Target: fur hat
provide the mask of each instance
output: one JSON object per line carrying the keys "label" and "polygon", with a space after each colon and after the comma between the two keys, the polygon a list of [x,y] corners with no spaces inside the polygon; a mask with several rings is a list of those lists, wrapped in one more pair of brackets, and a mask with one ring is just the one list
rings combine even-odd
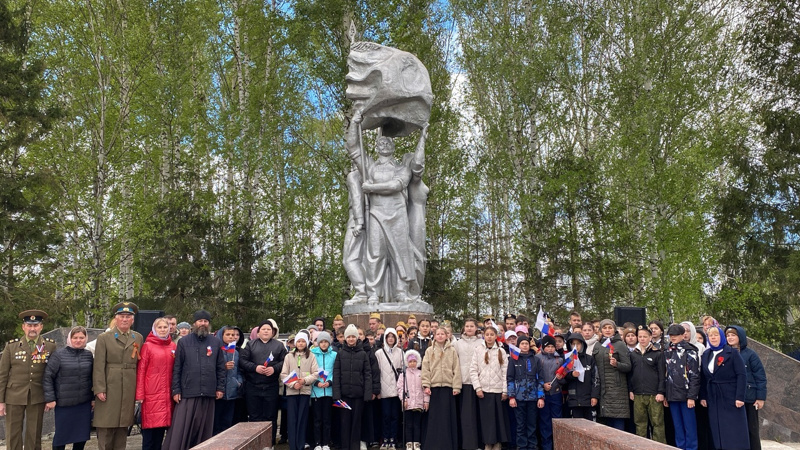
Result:
{"label": "fur hat", "polygon": [[405,359],[406,363],[411,360],[416,360],[418,364],[418,367],[421,361],[421,357],[419,352],[415,350],[411,349],[406,351],[405,355]]}
{"label": "fur hat", "polygon": [[352,336],[358,337],[358,331],[357,327],[353,324],[349,324],[345,330],[344,334],[345,338]]}

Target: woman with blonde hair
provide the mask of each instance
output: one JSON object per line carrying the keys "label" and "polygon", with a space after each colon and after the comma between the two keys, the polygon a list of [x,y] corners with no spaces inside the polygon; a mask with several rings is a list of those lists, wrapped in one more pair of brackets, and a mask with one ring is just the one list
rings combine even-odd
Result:
{"label": "woman with blonde hair", "polygon": [[425,447],[440,450],[456,450],[458,446],[458,426],[456,413],[455,396],[459,395],[462,385],[460,365],[458,356],[448,336],[448,331],[443,327],[438,327],[435,332],[433,344],[427,349],[422,370],[422,383],[425,395],[430,396],[430,402]]}
{"label": "woman with blonde hair", "polygon": [[161,450],[164,437],[171,424],[173,404],[171,391],[176,345],[172,340],[169,331],[169,321],[161,316],[155,320],[140,352],[141,358],[137,365],[136,401],[141,403],[142,419],[141,425],[143,450]]}

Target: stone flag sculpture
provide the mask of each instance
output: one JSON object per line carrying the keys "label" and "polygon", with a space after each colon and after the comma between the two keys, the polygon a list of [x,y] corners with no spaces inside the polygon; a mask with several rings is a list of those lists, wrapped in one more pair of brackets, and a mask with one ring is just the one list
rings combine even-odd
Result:
{"label": "stone flag sculpture", "polygon": [[[350,208],[343,252],[343,262],[354,291],[353,297],[345,303],[345,314],[371,310],[432,312],[432,307],[420,299],[425,273],[425,206],[429,190],[422,180],[425,156],[424,150],[433,97],[428,72],[422,63],[410,53],[368,42],[357,42],[352,45],[348,60],[347,88],[346,96],[353,101],[354,114],[348,125],[345,144],[354,166],[347,177]],[[418,129],[420,136],[415,152],[406,154],[399,161],[395,158],[393,137],[409,135]],[[363,150],[362,131],[379,128],[375,158]]]}

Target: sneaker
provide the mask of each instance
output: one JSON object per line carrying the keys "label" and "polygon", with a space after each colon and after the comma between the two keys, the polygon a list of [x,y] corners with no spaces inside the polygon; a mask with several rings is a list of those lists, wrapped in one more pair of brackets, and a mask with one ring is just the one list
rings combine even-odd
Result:
{"label": "sneaker", "polygon": [[407,442],[406,445],[406,450],[413,450],[413,443],[411,442]]}
{"label": "sneaker", "polygon": [[388,445],[386,441],[384,441],[379,448],[381,449],[379,450],[386,450],[388,449]]}
{"label": "sneaker", "polygon": [[368,450],[367,443],[365,441],[361,441],[360,444],[360,450]]}
{"label": "sneaker", "polygon": [[324,446],[323,445],[321,450],[330,450],[330,447],[327,445]]}
{"label": "sneaker", "polygon": [[414,442],[413,445],[413,449],[416,450],[421,450],[421,443],[419,442]]}
{"label": "sneaker", "polygon": [[318,445],[314,447],[314,450],[323,450],[321,446]]}

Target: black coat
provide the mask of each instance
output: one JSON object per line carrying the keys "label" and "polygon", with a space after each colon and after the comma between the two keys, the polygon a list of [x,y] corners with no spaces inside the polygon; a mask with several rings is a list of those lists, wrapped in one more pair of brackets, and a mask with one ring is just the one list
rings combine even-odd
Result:
{"label": "black coat", "polygon": [[[279,389],[281,383],[280,376],[287,351],[283,344],[279,341],[275,339],[271,339],[265,343],[258,338],[247,343],[246,347],[241,350],[240,355],[240,370],[244,374],[246,382],[245,396],[272,397],[277,397]],[[256,367],[263,364],[272,353],[273,359],[267,366],[274,368],[274,373],[269,376],[263,375],[256,372]]]}
{"label": "black coat", "polygon": [[638,345],[630,354],[632,369],[628,376],[628,390],[636,395],[652,395],[665,394],[665,387],[666,365],[663,352],[650,345],[642,355]]}
{"label": "black coat", "polygon": [[73,406],[91,401],[94,396],[92,389],[93,356],[89,350],[66,347],[58,350],[51,354],[47,363],[43,379],[43,386],[45,402],[56,401],[59,407]]}
{"label": "black coat", "polygon": [[191,333],[178,340],[173,370],[172,395],[180,394],[182,398],[207,397],[215,398],[216,392],[225,392],[226,377],[225,358],[221,348],[223,343],[213,335],[209,335],[201,340],[195,333]]}
{"label": "black coat", "polygon": [[568,372],[565,378],[567,385],[568,394],[567,398],[568,406],[573,407],[590,407],[592,397],[599,400],[600,394],[600,381],[594,357],[585,353],[586,345],[584,338],[578,332],[569,336],[570,341],[574,340],[578,340],[582,342],[581,350],[578,353],[579,359],[585,370],[583,382],[572,375],[572,371]]}
{"label": "black coat", "polygon": [[380,395],[381,391],[381,385],[380,368],[375,352],[378,349],[382,348],[382,346],[370,347],[368,339],[360,343],[369,357],[370,365],[372,376],[372,394],[376,395]]}
{"label": "black coat", "polygon": [[[701,378],[700,399],[708,401],[709,422],[716,449],[749,449],[749,438],[746,411],[744,407],[736,408],[735,401],[745,401],[747,376],[744,362],[738,351],[726,345],[716,357],[710,349],[706,350],[701,360]],[[712,374],[708,367],[711,362],[715,366]]]}
{"label": "black coat", "polygon": [[[333,399],[354,398],[362,398],[366,401],[371,400],[373,393],[373,388],[372,370],[369,356],[364,350],[362,345],[358,343],[353,347],[345,345],[337,354],[334,364],[333,389]],[[380,385],[380,379],[377,384]]]}

